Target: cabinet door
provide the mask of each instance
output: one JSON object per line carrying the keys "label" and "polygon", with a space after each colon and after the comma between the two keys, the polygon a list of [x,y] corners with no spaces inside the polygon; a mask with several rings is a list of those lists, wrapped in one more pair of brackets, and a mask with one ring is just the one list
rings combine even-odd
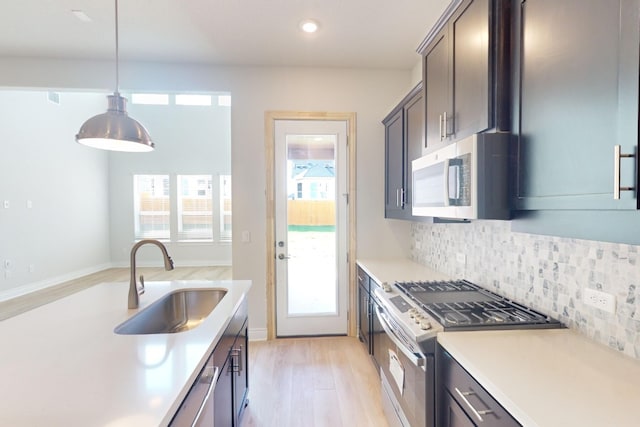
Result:
{"label": "cabinet door", "polygon": [[[590,0],[588,4],[581,0],[527,0],[522,2],[519,15],[520,82],[519,107],[517,209],[637,209],[636,192],[622,192],[622,200],[613,200],[614,170],[614,144],[620,144],[624,153],[637,152],[638,122],[638,79],[639,9],[637,0]],[[637,173],[634,159],[621,159],[622,186],[635,186]]]}
{"label": "cabinet door", "polygon": [[369,354],[371,354],[370,340],[369,336],[370,326],[370,312],[369,293],[361,284],[358,288],[358,297],[359,301],[358,308],[359,336]]}
{"label": "cabinet door", "polygon": [[424,56],[423,70],[424,74],[425,102],[425,119],[426,147],[428,148],[440,143],[445,139],[447,132],[445,128],[444,118],[444,114],[451,115],[451,106],[449,100],[449,79],[449,54],[447,28],[446,27],[434,38]]}
{"label": "cabinet door", "polygon": [[471,421],[453,398],[445,391],[442,406],[442,427],[475,427],[475,424]]}
{"label": "cabinet door", "polygon": [[385,206],[385,217],[390,218],[401,218],[404,216],[403,209],[403,192],[406,191],[404,164],[405,160],[403,138],[404,140],[403,114],[403,110],[401,109],[385,123],[385,171],[386,175]]}
{"label": "cabinet door", "polygon": [[232,369],[230,356],[221,368],[214,393],[214,410],[215,426],[225,426],[229,427],[233,426],[233,421],[234,417],[233,408]]}
{"label": "cabinet door", "polygon": [[453,116],[450,121],[449,131],[454,134],[455,139],[460,139],[485,130],[491,127],[490,119],[489,86],[490,82],[489,51],[490,36],[489,29],[490,4],[489,0],[474,0],[464,4],[451,20],[450,33],[453,46],[453,60],[452,64],[453,82],[452,92],[453,102]]}
{"label": "cabinet door", "polygon": [[245,407],[248,388],[248,343],[247,324],[245,323],[237,338],[231,351],[232,355],[233,387],[234,403],[233,401],[234,413],[234,426],[240,426],[240,418]]}
{"label": "cabinet door", "polygon": [[425,132],[424,101],[421,91],[415,97],[410,100],[404,108],[405,122],[405,138],[406,164],[405,168],[406,174],[405,208],[407,218],[411,218],[412,200],[412,191],[411,162],[416,159],[420,158],[425,147]]}

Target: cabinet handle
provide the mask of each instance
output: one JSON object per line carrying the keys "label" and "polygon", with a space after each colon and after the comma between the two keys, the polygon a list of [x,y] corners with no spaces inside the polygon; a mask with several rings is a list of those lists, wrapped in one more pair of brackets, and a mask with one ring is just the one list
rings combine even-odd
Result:
{"label": "cabinet handle", "polygon": [[445,111],[443,115],[443,138],[445,138],[449,135],[448,131],[447,122],[447,112]]}
{"label": "cabinet handle", "polygon": [[620,181],[621,181],[620,173],[621,171],[621,158],[634,158],[637,156],[634,154],[621,154],[621,145],[614,145],[614,191],[613,198],[616,200],[620,200],[620,191],[631,191],[635,190],[635,187],[621,187]]}
{"label": "cabinet handle", "polygon": [[239,347],[241,348],[233,348],[231,351],[231,355],[232,359],[231,364],[231,371],[236,372],[239,376],[242,369],[242,356],[241,358],[242,350],[242,346]]}
{"label": "cabinet handle", "polygon": [[400,190],[400,203],[399,207],[404,208],[405,204],[405,190],[406,189],[402,188]]}
{"label": "cabinet handle", "polygon": [[455,388],[454,388],[456,392],[477,418],[480,422],[484,422],[482,415],[493,413],[495,411],[489,409],[485,410],[476,410],[466,397],[470,395],[475,395],[476,393],[471,391],[467,392],[461,392],[456,386]]}
{"label": "cabinet handle", "polygon": [[[445,110],[443,117],[444,117],[444,127],[443,138],[447,138],[447,137],[455,135],[455,125],[453,119],[453,117],[449,116]],[[449,127],[451,127],[452,131],[450,133],[449,131]]]}
{"label": "cabinet handle", "polygon": [[396,207],[399,207],[400,205],[400,190],[398,187],[396,190]]}
{"label": "cabinet handle", "polygon": [[443,139],[443,127],[442,122],[443,116],[441,115],[439,115],[439,137],[441,142]]}

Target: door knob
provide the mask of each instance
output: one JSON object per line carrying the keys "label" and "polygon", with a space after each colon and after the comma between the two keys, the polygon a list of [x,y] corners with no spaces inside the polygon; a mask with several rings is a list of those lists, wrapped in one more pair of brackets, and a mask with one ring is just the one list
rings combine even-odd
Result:
{"label": "door knob", "polygon": [[289,256],[285,256],[284,254],[280,253],[278,256],[279,259],[281,260],[285,259],[289,259],[291,257]]}

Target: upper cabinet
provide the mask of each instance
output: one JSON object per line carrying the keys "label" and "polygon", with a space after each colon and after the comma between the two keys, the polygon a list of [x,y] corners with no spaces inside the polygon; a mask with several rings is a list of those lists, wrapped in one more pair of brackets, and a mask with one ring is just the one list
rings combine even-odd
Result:
{"label": "upper cabinet", "polygon": [[517,165],[515,196],[516,209],[525,210],[578,209],[638,209],[636,191],[622,191],[618,200],[614,198],[614,182],[621,187],[637,187],[637,159],[623,156],[616,158],[616,146],[620,146],[620,154],[638,154],[638,84],[640,29],[640,2],[636,0],[527,0],[516,2],[515,17],[516,81],[520,82],[519,90],[514,93],[514,129],[517,140],[515,156]]}
{"label": "upper cabinet", "polygon": [[411,161],[421,157],[425,137],[424,120],[424,103],[422,91],[422,84],[418,84],[383,121],[385,129],[385,217],[397,219],[413,219],[411,212]]}
{"label": "upper cabinet", "polygon": [[464,138],[472,134],[489,130],[505,131],[510,129],[510,2],[506,0],[465,0],[454,4],[419,49],[423,57],[423,71],[425,110],[425,139],[424,152],[435,146]]}

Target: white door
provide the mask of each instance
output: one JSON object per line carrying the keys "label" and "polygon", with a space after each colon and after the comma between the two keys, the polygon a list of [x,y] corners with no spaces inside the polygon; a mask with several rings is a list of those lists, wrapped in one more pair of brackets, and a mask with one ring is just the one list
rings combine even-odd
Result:
{"label": "white door", "polygon": [[276,336],[347,334],[348,283],[347,242],[348,231],[347,156],[347,121],[301,120],[275,120],[275,210]]}

